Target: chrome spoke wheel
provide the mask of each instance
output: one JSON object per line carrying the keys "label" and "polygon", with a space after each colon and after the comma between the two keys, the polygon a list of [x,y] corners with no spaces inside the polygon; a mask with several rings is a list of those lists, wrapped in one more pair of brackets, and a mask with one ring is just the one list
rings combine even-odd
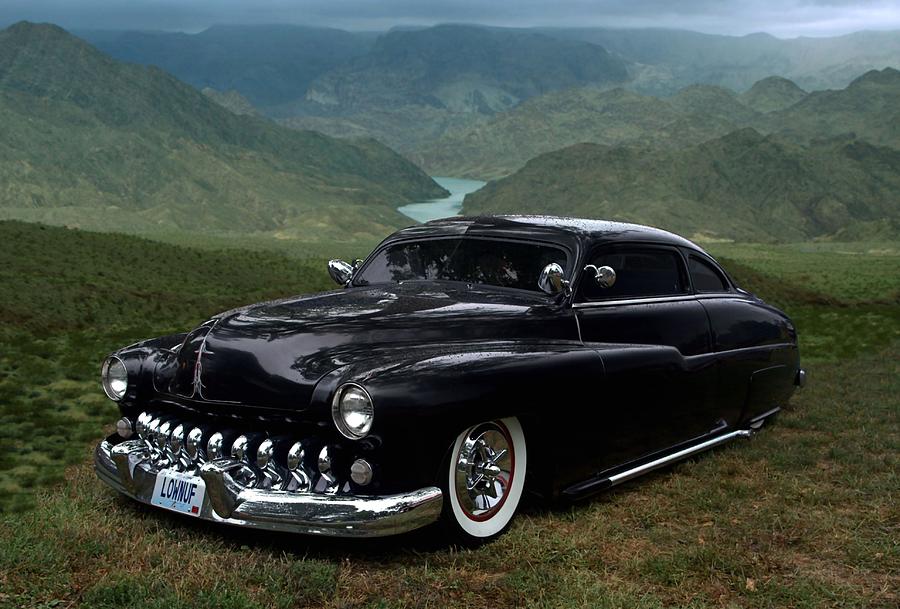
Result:
{"label": "chrome spoke wheel", "polygon": [[466,540],[486,540],[502,533],[515,515],[523,492],[527,463],[527,452],[524,432],[521,424],[515,416],[483,422],[461,432],[456,438],[445,466],[442,490],[445,494],[445,516],[453,531]]}
{"label": "chrome spoke wheel", "polygon": [[509,495],[515,475],[515,455],[514,444],[508,428],[500,420],[480,425],[472,429],[466,434],[456,456],[455,471],[455,492],[459,505],[466,517],[476,522],[487,520],[499,512]]}

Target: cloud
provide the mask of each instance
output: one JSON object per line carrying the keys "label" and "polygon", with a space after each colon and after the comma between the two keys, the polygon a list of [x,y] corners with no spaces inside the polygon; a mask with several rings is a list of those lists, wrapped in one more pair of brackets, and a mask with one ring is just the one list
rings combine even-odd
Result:
{"label": "cloud", "polygon": [[459,22],[522,27],[543,26],[662,27],[737,35],[763,31],[782,37],[834,35],[865,29],[900,29],[900,5],[894,0],[759,0],[752,2],[736,0],[286,0],[4,0],[0,6],[0,25],[22,20],[53,22],[71,29],[151,29],[199,31],[213,24],[230,23],[252,24],[277,23],[324,25],[353,29],[383,30],[398,25],[426,25],[449,22]]}

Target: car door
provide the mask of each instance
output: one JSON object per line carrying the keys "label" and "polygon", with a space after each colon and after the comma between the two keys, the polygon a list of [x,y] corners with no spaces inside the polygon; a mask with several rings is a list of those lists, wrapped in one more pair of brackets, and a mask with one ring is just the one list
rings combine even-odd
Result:
{"label": "car door", "polygon": [[574,306],[583,342],[600,353],[604,366],[604,380],[589,394],[596,403],[602,425],[596,449],[598,471],[615,467],[709,433],[721,427],[713,404],[716,385],[716,370],[712,356],[709,324],[706,312],[691,292],[683,255],[674,247],[640,244],[599,247],[588,255],[587,262],[597,267],[608,266],[616,272],[616,281],[611,287],[603,288],[594,279],[591,271],[584,271],[577,285]]}

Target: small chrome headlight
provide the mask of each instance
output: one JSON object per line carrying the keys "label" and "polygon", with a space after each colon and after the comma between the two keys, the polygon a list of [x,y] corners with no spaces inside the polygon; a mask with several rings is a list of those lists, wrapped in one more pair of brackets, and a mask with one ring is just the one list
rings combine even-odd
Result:
{"label": "small chrome headlight", "polygon": [[350,470],[351,479],[357,484],[361,486],[365,486],[372,482],[373,474],[373,469],[370,463],[364,459],[357,459],[352,463]]}
{"label": "small chrome headlight", "polygon": [[116,356],[110,356],[104,362],[101,371],[101,380],[103,389],[105,393],[111,400],[118,401],[122,400],[125,396],[128,388],[128,377],[127,370],[122,360]]}
{"label": "small chrome headlight", "polygon": [[370,431],[374,418],[374,408],[371,398],[364,388],[354,383],[348,383],[341,386],[335,394],[332,405],[332,414],[335,425],[341,434],[350,439],[359,439],[365,437]]}
{"label": "small chrome headlight", "polygon": [[133,426],[130,420],[126,417],[122,417],[117,421],[116,425],[116,429],[117,433],[121,438],[125,439],[129,439],[133,434]]}

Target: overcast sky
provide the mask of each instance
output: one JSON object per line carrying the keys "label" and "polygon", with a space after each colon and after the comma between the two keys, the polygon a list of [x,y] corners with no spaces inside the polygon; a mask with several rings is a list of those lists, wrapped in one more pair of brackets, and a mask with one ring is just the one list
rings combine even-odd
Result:
{"label": "overcast sky", "polygon": [[396,25],[429,25],[437,23],[458,22],[514,26],[584,26],[681,28],[711,33],[738,34],[765,32],[781,37],[837,35],[865,29],[900,29],[900,0],[441,0],[0,0],[0,26],[23,20],[56,23],[69,29],[153,29],[197,32],[213,24],[283,23],[321,25],[358,30],[384,30]]}

